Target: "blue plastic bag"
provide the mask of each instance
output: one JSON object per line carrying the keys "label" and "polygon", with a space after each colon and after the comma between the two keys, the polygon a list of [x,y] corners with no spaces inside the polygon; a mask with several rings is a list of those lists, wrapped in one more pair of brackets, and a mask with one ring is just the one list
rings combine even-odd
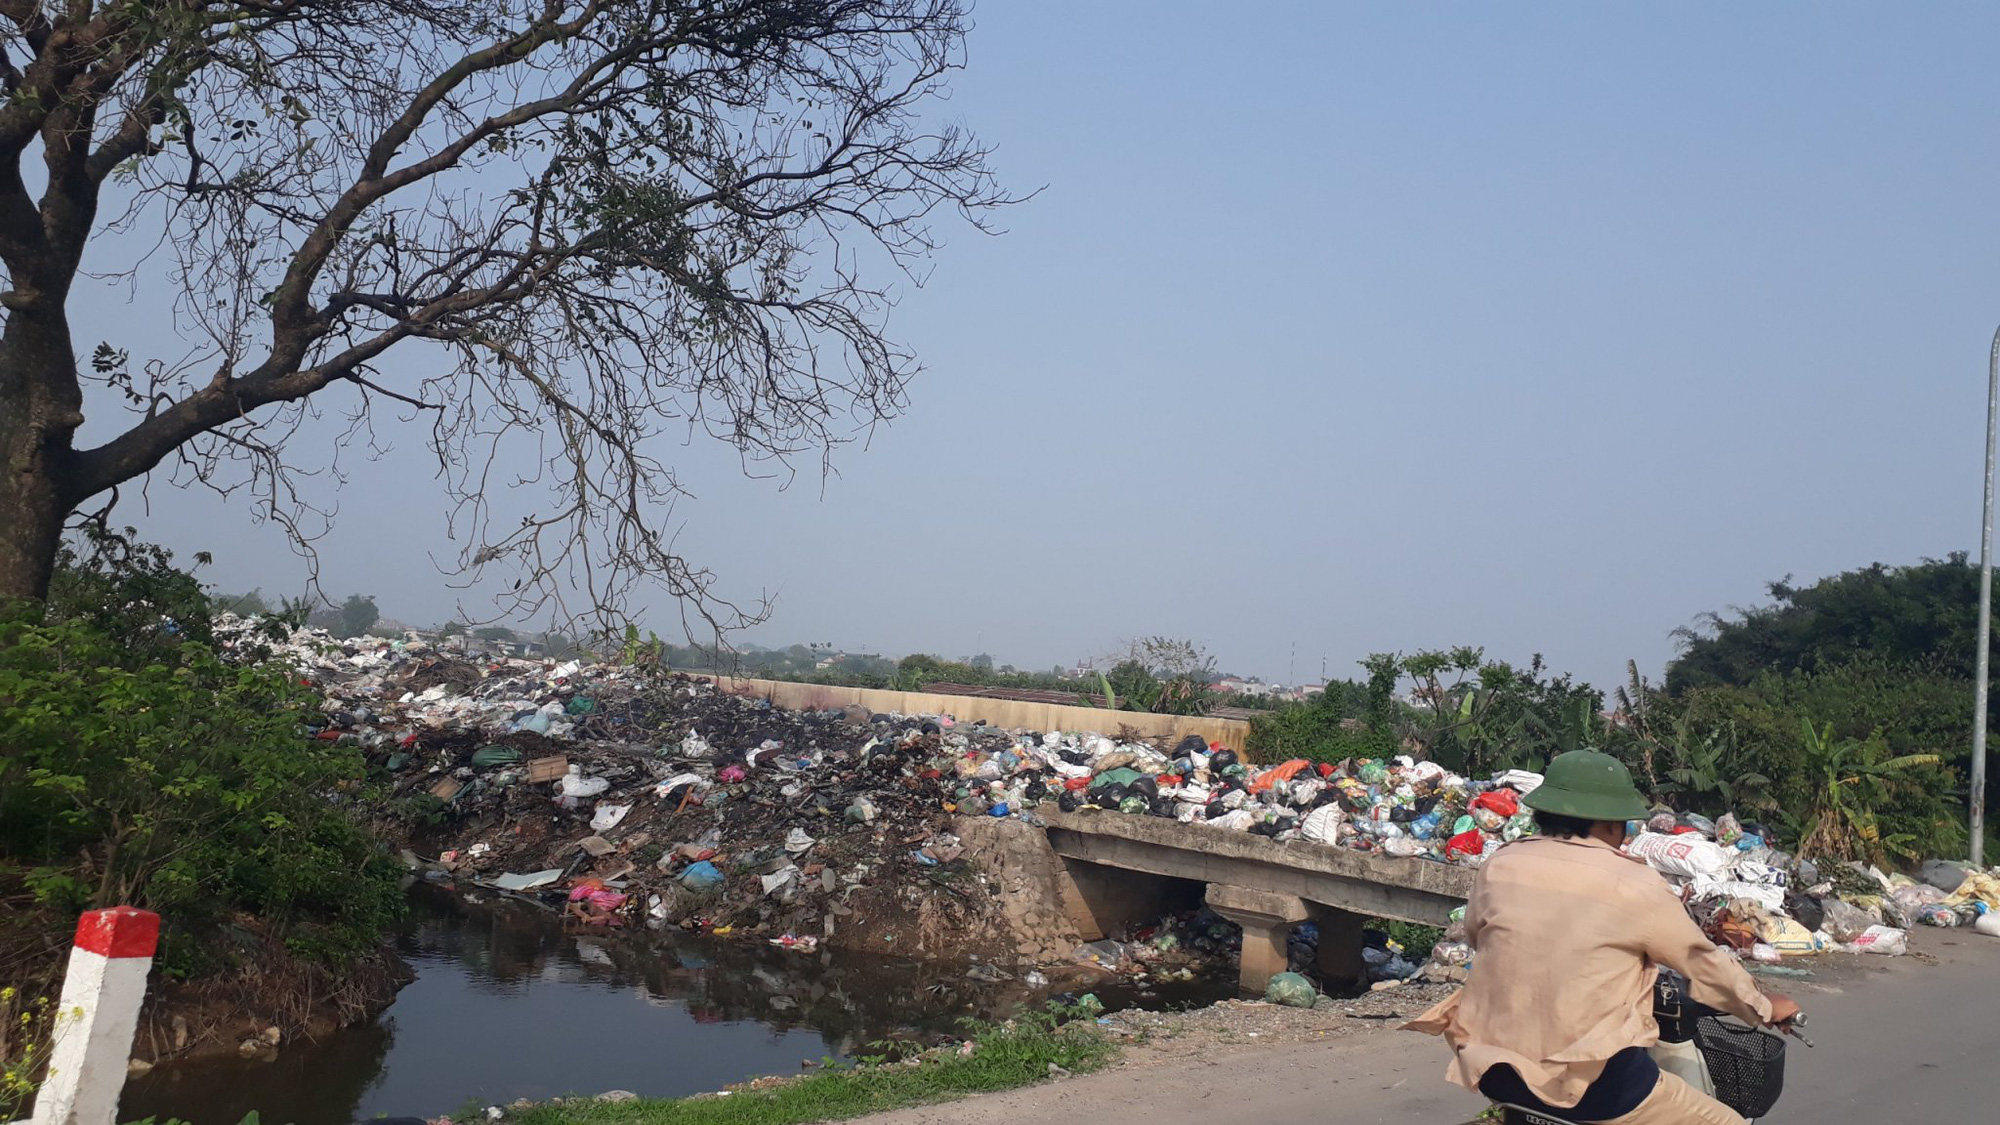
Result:
{"label": "blue plastic bag", "polygon": [[683,886],[696,891],[715,889],[725,881],[725,875],[710,861],[699,861],[689,866],[679,878]]}

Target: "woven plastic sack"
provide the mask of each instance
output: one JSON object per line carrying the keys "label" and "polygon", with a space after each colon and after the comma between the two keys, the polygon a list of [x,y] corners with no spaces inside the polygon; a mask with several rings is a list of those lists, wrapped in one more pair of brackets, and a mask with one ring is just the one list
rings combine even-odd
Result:
{"label": "woven plastic sack", "polygon": [[1301,835],[1309,840],[1330,844],[1337,843],[1338,831],[1342,817],[1341,810],[1332,804],[1315,809],[1304,818],[1300,828]]}
{"label": "woven plastic sack", "polygon": [[1695,834],[1664,835],[1648,831],[1641,833],[1625,846],[1626,853],[1643,860],[1656,870],[1683,877],[1719,876],[1732,865],[1732,854],[1718,845]]}
{"label": "woven plastic sack", "polygon": [[1908,952],[1906,931],[1883,926],[1872,926],[1854,939],[1851,944],[1855,951],[1895,956],[1902,955]]}

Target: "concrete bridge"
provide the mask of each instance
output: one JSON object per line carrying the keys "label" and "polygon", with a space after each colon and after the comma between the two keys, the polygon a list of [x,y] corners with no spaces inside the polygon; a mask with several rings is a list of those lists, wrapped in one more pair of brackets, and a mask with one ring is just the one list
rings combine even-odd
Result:
{"label": "concrete bridge", "polygon": [[1319,967],[1328,980],[1358,979],[1363,973],[1361,924],[1374,916],[1442,927],[1470,892],[1474,872],[1429,860],[1383,856],[1302,840],[1280,843],[1265,837],[1150,817],[1103,812],[1038,811],[1046,821],[1049,844],[1066,869],[1065,910],[1087,941],[1100,938],[1124,925],[1202,902],[1243,928],[1240,987],[1261,995],[1271,976],[1287,967],[1286,941],[1293,925],[1312,920],[1320,928]]}

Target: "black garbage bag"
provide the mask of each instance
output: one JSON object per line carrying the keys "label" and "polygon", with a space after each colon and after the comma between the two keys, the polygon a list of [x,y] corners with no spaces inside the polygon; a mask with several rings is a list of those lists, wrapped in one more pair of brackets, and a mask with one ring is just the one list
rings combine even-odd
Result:
{"label": "black garbage bag", "polygon": [[1154,778],[1142,776],[1130,783],[1129,794],[1142,797],[1150,802],[1159,796],[1158,784]]}
{"label": "black garbage bag", "polygon": [[1090,791],[1093,801],[1102,807],[1114,807],[1130,794],[1129,786],[1113,782],[1095,788]]}
{"label": "black garbage bag", "polygon": [[1809,930],[1816,931],[1821,929],[1825,920],[1825,911],[1822,903],[1818,898],[1798,892],[1791,892],[1784,897],[1784,908],[1788,914]]}
{"label": "black garbage bag", "polygon": [[1182,738],[1176,745],[1174,752],[1176,757],[1183,757],[1198,753],[1205,753],[1208,749],[1208,743],[1199,735],[1191,734]]}
{"label": "black garbage bag", "polygon": [[1214,771],[1219,771],[1233,765],[1239,764],[1239,758],[1235,751],[1225,748],[1214,752],[1210,760],[1210,768]]}
{"label": "black garbage bag", "polygon": [[1175,799],[1169,797],[1157,796],[1152,799],[1150,806],[1152,814],[1159,817],[1174,818],[1177,812]]}
{"label": "black garbage bag", "polygon": [[1083,801],[1077,792],[1071,791],[1064,791],[1057,799],[1058,808],[1064,812],[1074,812],[1082,807]]}

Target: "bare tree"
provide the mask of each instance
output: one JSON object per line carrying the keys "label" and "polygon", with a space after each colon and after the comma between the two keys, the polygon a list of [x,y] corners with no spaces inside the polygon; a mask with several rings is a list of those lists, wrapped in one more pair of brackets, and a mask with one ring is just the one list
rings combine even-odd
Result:
{"label": "bare tree", "polygon": [[[506,611],[528,615],[578,590],[608,626],[639,580],[658,579],[711,626],[742,620],[674,546],[664,524],[681,487],[658,447],[703,432],[736,448],[748,470],[825,457],[901,409],[915,360],[885,336],[888,291],[862,282],[863,271],[913,272],[939,244],[933,219],[955,215],[979,227],[1004,198],[975,139],[920,115],[960,63],[968,22],[960,0],[0,0],[0,263],[6,270],[0,368],[0,598],[43,595],[65,521],[105,517],[121,486],[160,471],[225,491],[250,488],[261,514],[308,541],[327,517],[304,498],[286,440],[328,408],[348,413],[344,442],[367,439],[384,418],[421,425],[436,456],[460,558],[446,568],[470,581],[495,564],[517,570]],[[128,251],[130,282],[171,285],[180,339],[143,346],[107,325],[72,326],[66,306],[88,248]],[[122,397],[134,416],[123,432],[87,449],[75,441],[90,384]],[[526,516],[496,507],[492,492],[525,478],[551,499]],[[528,447],[541,459],[527,475],[502,469],[498,451]],[[101,337],[83,370],[77,348]]]}

